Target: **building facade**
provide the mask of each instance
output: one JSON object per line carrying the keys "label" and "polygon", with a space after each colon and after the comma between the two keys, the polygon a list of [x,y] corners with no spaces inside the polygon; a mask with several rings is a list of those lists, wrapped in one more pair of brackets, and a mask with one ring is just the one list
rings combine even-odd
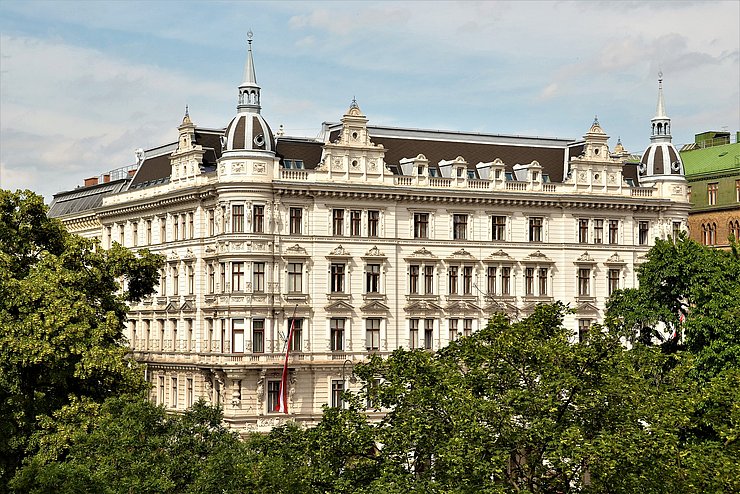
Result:
{"label": "building facade", "polygon": [[695,142],[683,147],[680,154],[685,166],[690,198],[692,205],[689,217],[689,225],[690,237],[700,243],[729,249],[729,238],[731,234],[736,239],[740,239],[740,145],[737,132],[733,143],[729,132],[704,132],[695,136]]}
{"label": "building facade", "polygon": [[[182,411],[200,397],[223,406],[226,422],[239,430],[266,430],[287,418],[275,411],[285,347],[291,345],[289,406],[291,419],[310,424],[320,419],[322,405],[340,406],[342,391],[361,387],[352,377],[352,367],[373,352],[384,356],[399,347],[437,350],[456,338],[480,330],[493,312],[502,311],[515,318],[529,314],[538,303],[561,300],[577,310],[565,320],[577,337],[602,318],[607,298],[616,289],[636,286],[636,268],[656,237],[667,238],[686,227],[689,206],[682,165],[664,167],[655,151],[643,165],[627,164],[621,143],[612,152],[596,119],[581,140],[433,131],[372,126],[354,100],[340,122],[324,124],[317,140],[274,135],[261,113],[261,88],[257,85],[250,41],[244,81],[239,87],[237,113],[225,129],[199,129],[186,111],[176,142],[138,153],[136,165],[87,181],[87,186],[55,195],[50,212],[78,234],[99,238],[105,248],[116,242],[133,249],[146,248],[167,256],[157,293],[130,308],[128,334],[133,355],[146,366],[153,401]],[[659,110],[653,143],[670,155],[670,120]],[[286,342],[289,326],[294,326],[294,340]]]}

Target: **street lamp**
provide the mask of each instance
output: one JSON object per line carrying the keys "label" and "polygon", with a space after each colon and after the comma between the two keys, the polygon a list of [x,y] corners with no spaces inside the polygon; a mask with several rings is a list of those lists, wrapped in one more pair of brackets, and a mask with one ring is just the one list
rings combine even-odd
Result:
{"label": "street lamp", "polygon": [[356,383],[356,379],[353,372],[353,364],[352,360],[348,359],[343,362],[343,363],[341,371],[341,376],[342,382],[345,382],[346,371],[346,367],[349,363],[349,367],[350,373],[349,382],[352,384]]}

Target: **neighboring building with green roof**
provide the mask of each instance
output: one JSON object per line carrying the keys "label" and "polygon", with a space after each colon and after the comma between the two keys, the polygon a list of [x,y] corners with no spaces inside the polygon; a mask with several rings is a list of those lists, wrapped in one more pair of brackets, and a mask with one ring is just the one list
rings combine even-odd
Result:
{"label": "neighboring building with green roof", "polygon": [[689,196],[692,207],[689,217],[689,226],[691,238],[706,245],[729,247],[728,238],[731,234],[740,239],[740,142],[740,132],[736,132],[733,143],[729,132],[704,132],[695,136],[695,142],[684,146],[680,152],[685,169],[686,177],[689,187]]}

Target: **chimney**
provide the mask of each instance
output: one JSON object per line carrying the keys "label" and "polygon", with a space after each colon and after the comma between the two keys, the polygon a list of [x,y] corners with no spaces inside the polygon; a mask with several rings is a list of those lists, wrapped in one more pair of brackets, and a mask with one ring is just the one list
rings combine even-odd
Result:
{"label": "chimney", "polygon": [[110,174],[104,174],[103,177],[103,183],[109,183],[111,178]]}
{"label": "chimney", "polygon": [[84,181],[84,186],[90,186],[97,185],[98,183],[98,177],[93,177],[89,178],[86,178]]}

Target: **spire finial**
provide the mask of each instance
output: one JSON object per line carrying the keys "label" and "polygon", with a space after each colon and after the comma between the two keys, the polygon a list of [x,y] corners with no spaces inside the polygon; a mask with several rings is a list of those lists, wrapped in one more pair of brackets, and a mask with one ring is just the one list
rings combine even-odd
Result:
{"label": "spire finial", "polygon": [[663,79],[663,75],[662,70],[659,70],[658,76],[659,90],[657,106],[656,111],[656,117],[663,118],[667,117],[665,110],[665,106],[664,101],[662,83]]}
{"label": "spire finial", "polygon": [[354,95],[350,106],[351,110],[353,108],[359,109],[358,103],[357,102],[355,97]]}
{"label": "spire finial", "polygon": [[595,115],[594,120],[592,126],[600,126],[597,115]]}
{"label": "spire finial", "polygon": [[185,116],[185,117],[189,117],[189,107],[186,103]]}
{"label": "spire finial", "polygon": [[252,40],[253,36],[253,31],[252,33],[251,28],[247,33],[247,39],[248,43],[250,46],[251,47]]}

